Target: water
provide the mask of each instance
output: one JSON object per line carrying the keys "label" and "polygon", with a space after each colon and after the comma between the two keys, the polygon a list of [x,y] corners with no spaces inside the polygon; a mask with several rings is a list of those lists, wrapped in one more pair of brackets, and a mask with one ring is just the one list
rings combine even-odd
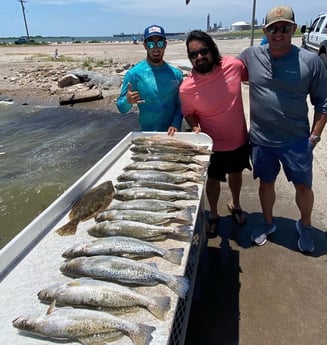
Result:
{"label": "water", "polygon": [[[143,37],[143,33],[139,33],[137,34],[126,34],[123,36],[98,36],[76,37],[63,36],[57,37],[31,37],[35,42],[44,43],[62,43],[85,42],[121,42],[132,41],[134,36],[138,41],[142,41]],[[183,33],[167,33],[167,39],[170,40],[183,39],[185,41],[187,34]],[[13,37],[9,38],[0,38],[0,44],[13,44],[18,39]]]}
{"label": "water", "polygon": [[122,115],[116,112],[103,111],[77,110],[73,108],[37,108],[0,104],[0,249],[30,222],[103,156],[130,131],[139,130],[136,113]]}

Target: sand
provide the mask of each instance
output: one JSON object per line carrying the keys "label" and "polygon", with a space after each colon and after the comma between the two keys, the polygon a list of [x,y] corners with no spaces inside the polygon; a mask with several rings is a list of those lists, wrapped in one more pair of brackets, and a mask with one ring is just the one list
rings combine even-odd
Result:
{"label": "sand", "polygon": [[[59,106],[59,98],[63,92],[70,92],[70,89],[60,89],[57,81],[74,69],[90,69],[95,72],[105,75],[116,74],[120,75],[122,80],[127,68],[145,57],[146,53],[142,43],[136,45],[131,42],[107,42],[105,43],[70,43],[42,45],[22,45],[0,46],[0,100],[12,100],[17,104],[43,105]],[[189,69],[189,64],[186,53],[185,41],[169,41],[165,53],[165,60],[181,68],[186,76]],[[82,108],[105,109],[113,105],[119,94],[120,87],[113,87],[112,89],[103,91],[103,100],[74,104],[75,107]],[[235,56],[250,44],[250,39],[216,40],[218,46],[222,54]],[[294,44],[300,44],[300,38],[294,38]],[[57,49],[58,59],[53,58]],[[254,40],[254,44],[259,44],[260,40]]]}

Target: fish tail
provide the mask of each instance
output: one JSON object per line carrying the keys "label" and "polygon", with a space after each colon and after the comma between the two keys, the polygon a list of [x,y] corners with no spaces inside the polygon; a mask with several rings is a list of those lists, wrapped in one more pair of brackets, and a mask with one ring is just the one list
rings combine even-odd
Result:
{"label": "fish tail", "polygon": [[79,220],[73,219],[55,231],[60,235],[63,236],[73,235],[75,234],[77,230],[77,226],[79,222]]}
{"label": "fish tail", "polygon": [[164,319],[165,315],[168,311],[170,308],[170,297],[166,296],[164,297],[155,297],[153,298],[155,302],[156,303],[151,303],[148,307],[149,313],[150,311],[153,315],[162,320]]}
{"label": "fish tail", "polygon": [[189,279],[183,276],[172,276],[172,278],[167,281],[167,286],[172,290],[181,298],[185,299],[187,293],[189,289]]}
{"label": "fish tail", "polygon": [[192,214],[193,213],[195,212],[197,208],[196,205],[193,205],[186,207],[191,210]]}
{"label": "fish tail", "polygon": [[134,344],[135,345],[149,345],[153,338],[151,334],[156,328],[152,326],[142,324],[138,324],[138,330],[136,330],[130,331],[129,335]]}
{"label": "fish tail", "polygon": [[205,175],[202,175],[198,173],[194,173],[193,175],[189,175],[187,176],[190,182],[191,181],[196,183],[200,183],[203,184],[205,181]]}
{"label": "fish tail", "polygon": [[191,241],[193,234],[193,230],[188,225],[184,224],[183,225],[179,225],[177,228],[177,232],[176,230],[175,235],[177,235],[177,237],[183,240]]}
{"label": "fish tail", "polygon": [[198,190],[198,186],[196,185],[192,185],[185,187],[185,192],[196,195],[197,197]]}
{"label": "fish tail", "polygon": [[196,149],[196,152],[197,150],[199,154],[211,154],[212,152],[209,148],[208,146],[203,146],[199,145]]}
{"label": "fish tail", "polygon": [[186,208],[184,210],[180,211],[178,215],[178,220],[179,218],[182,222],[183,221],[188,224],[192,224],[193,219],[192,212],[190,209]]}
{"label": "fish tail", "polygon": [[192,157],[191,162],[195,164],[200,165],[202,167],[206,167],[208,163],[205,161],[200,160],[196,158]]}
{"label": "fish tail", "polygon": [[179,265],[181,264],[182,256],[183,258],[184,249],[182,248],[171,248],[173,249],[168,249],[163,256],[163,258],[172,263]]}

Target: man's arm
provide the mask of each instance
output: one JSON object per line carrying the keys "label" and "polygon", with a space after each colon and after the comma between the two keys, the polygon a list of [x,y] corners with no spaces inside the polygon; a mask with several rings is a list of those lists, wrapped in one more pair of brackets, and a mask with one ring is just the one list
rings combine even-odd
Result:
{"label": "man's arm", "polygon": [[327,114],[323,114],[318,112],[315,112],[313,121],[310,139],[313,145],[317,144],[316,138],[321,136],[323,130],[326,124],[327,120]]}
{"label": "man's arm", "polygon": [[190,115],[188,115],[184,117],[187,123],[188,123],[191,128],[193,132],[197,133],[201,132],[201,129],[198,122],[198,116],[194,114]]}

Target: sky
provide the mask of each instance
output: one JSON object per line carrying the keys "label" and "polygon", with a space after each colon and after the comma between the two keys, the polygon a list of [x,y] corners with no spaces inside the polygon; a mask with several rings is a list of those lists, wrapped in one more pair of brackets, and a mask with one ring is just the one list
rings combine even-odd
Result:
{"label": "sky", "polygon": [[[228,29],[234,22],[241,21],[251,22],[254,2],[256,3],[255,16],[259,24],[263,22],[266,13],[270,8],[282,4],[286,4],[292,7],[295,13],[296,21],[299,25],[308,24],[320,13],[327,10],[323,0],[299,1],[249,0],[191,0],[187,6],[184,0],[55,0],[23,0],[28,31],[30,36],[67,36],[72,37],[95,36],[110,36],[121,33],[143,33],[145,27],[152,24],[158,24],[164,27],[167,32],[187,32],[194,29],[206,30],[207,16],[210,15],[210,23],[212,27],[214,23],[221,24]],[[17,0],[2,0],[0,8],[0,37],[17,37],[26,35],[26,31],[21,3]]]}

